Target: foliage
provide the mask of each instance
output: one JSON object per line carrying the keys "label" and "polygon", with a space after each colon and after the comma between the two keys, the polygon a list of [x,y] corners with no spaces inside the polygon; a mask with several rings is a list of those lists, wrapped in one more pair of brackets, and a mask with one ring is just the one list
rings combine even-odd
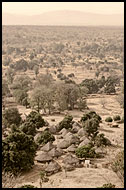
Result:
{"label": "foliage", "polygon": [[24,70],[22,71],[27,71],[28,67],[28,62],[26,60],[22,59],[19,60],[14,63],[14,68],[16,71],[20,70],[18,71]]}
{"label": "foliage", "polygon": [[115,92],[115,88],[114,84],[109,84],[109,83],[105,86],[104,91],[104,92],[108,94],[115,93],[116,91]]}
{"label": "foliage", "polygon": [[121,117],[119,115],[115,115],[113,118],[114,122],[115,121],[121,120]]}
{"label": "foliage", "polygon": [[38,188],[32,185],[24,185],[18,188]]}
{"label": "foliage", "polygon": [[119,172],[121,175],[121,179],[125,178],[124,177],[124,151],[125,150],[121,151],[118,153],[113,161],[112,166],[113,171],[117,173]]}
{"label": "foliage", "polygon": [[88,88],[89,92],[88,90],[88,94],[97,93],[99,89],[97,83],[92,79],[86,79],[82,81],[80,85],[80,86],[84,86]]}
{"label": "foliage", "polygon": [[36,128],[34,123],[28,120],[26,120],[26,122],[25,120],[21,126],[20,124],[20,130],[24,132],[25,134],[34,136],[36,133]]}
{"label": "foliage", "polygon": [[26,91],[24,90],[16,89],[18,90],[14,90],[13,95],[18,103],[22,105],[23,105],[24,98],[26,100],[28,97],[28,95]]}
{"label": "foliage", "polygon": [[44,126],[45,125],[45,121],[44,120],[41,116],[42,115],[34,111],[32,111],[27,117],[26,115],[26,120],[24,122],[20,127],[21,130],[28,135],[33,135],[33,137],[36,133],[36,129],[40,129],[39,128]]}
{"label": "foliage", "polygon": [[8,68],[6,74],[8,83],[11,84],[13,83],[15,72],[12,68]]}
{"label": "foliage", "polygon": [[22,120],[21,118],[21,115],[18,110],[17,108],[10,108],[5,110],[4,109],[2,116],[2,120],[3,124],[7,127],[10,127],[11,124],[16,124],[18,127]]}
{"label": "foliage", "polygon": [[89,158],[95,158],[96,156],[95,149],[91,146],[93,145],[89,144],[78,148],[75,150],[75,155],[76,153],[77,157],[82,158],[86,158],[84,159]]}
{"label": "foliage", "polygon": [[40,144],[44,145],[45,144],[51,141],[51,142],[55,141],[55,137],[47,130],[44,131],[40,134],[42,135],[37,138],[37,143]]}
{"label": "foliage", "polygon": [[94,111],[91,111],[87,113],[82,116],[80,121],[84,123],[85,121],[89,119],[94,118],[98,120],[98,122],[100,122],[102,118]]}
{"label": "foliage", "polygon": [[85,131],[87,136],[93,138],[98,134],[99,123],[98,119],[94,118],[92,118],[87,120],[86,120],[84,124],[83,125]]}
{"label": "foliage", "polygon": [[68,129],[71,128],[72,128],[72,126],[73,122],[72,124],[73,117],[70,115],[66,115],[68,116],[65,116],[63,120],[59,123],[59,130],[63,129],[64,128]]}
{"label": "foliage", "polygon": [[6,80],[2,80],[2,96],[6,96],[7,97],[10,93],[10,92],[7,81]]}
{"label": "foliage", "polygon": [[100,188],[115,188],[115,185],[111,183],[107,183],[109,184],[103,184],[103,186],[101,187],[97,187]]}
{"label": "foliage", "polygon": [[39,128],[44,126],[45,124],[45,122],[40,113],[33,111],[32,110],[29,114],[28,116],[27,114],[26,121],[28,121],[32,122],[35,126],[35,128],[39,129]]}
{"label": "foliage", "polygon": [[112,122],[114,120],[110,117],[108,117],[104,120],[107,122]]}
{"label": "foliage", "polygon": [[2,142],[2,169],[6,172],[11,172],[15,175],[20,172],[25,170],[29,170],[34,164],[34,158],[37,146],[34,141],[32,136],[29,136],[24,133],[20,131],[16,131],[18,132],[11,132]]}
{"label": "foliage", "polygon": [[102,145],[106,146],[111,144],[110,140],[107,138],[103,136],[106,136],[102,133],[96,136],[94,141],[96,142],[94,142],[97,147],[104,146]]}

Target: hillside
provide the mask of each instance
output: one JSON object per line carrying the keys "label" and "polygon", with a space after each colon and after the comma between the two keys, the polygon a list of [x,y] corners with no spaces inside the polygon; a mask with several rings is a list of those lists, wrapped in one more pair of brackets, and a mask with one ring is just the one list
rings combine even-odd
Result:
{"label": "hillside", "polygon": [[86,25],[100,25],[123,26],[124,24],[124,18],[123,14],[115,14],[109,15],[101,14],[87,13],[79,11],[69,11],[65,10],[63,11],[56,11],[46,12],[42,14],[38,15],[27,16],[23,15],[10,14],[6,13],[2,15],[2,24],[5,25],[68,25],[77,25],[77,26],[81,25],[85,26]]}

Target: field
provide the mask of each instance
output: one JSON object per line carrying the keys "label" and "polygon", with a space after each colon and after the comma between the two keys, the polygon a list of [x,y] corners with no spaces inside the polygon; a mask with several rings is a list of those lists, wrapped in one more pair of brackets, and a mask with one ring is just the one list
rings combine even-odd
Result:
{"label": "field", "polygon": [[[74,188],[93,188],[100,187],[104,184],[112,183],[118,188],[123,188],[124,186],[122,178],[120,178],[119,173],[116,173],[112,170],[111,165],[114,160],[117,153],[124,150],[124,123],[119,123],[117,128],[112,127],[104,120],[108,117],[113,117],[118,114],[121,118],[124,116],[124,109],[118,100],[123,94],[122,90],[124,81],[123,70],[124,70],[123,55],[123,28],[119,27],[67,27],[32,26],[3,26],[2,31],[3,35],[2,56],[2,76],[3,80],[7,81],[11,96],[7,96],[7,92],[3,96],[4,107],[3,111],[9,108],[16,107],[21,115],[23,120],[25,120],[27,115],[34,109],[31,105],[27,107],[17,101],[18,97],[14,96],[14,90],[18,87],[13,87],[13,85],[18,86],[18,77],[29,77],[32,86],[27,91],[29,99],[32,98],[32,94],[37,87],[38,83],[36,83],[38,80],[40,75],[46,75],[50,74],[52,76],[50,84],[48,84],[47,89],[53,87],[55,84],[60,86],[62,84],[74,84],[78,86],[86,79],[92,79],[96,82],[104,76],[106,80],[110,77],[116,78],[118,82],[116,83],[114,92],[106,93],[103,88],[99,88],[97,92],[88,93],[84,96],[86,100],[87,107],[81,110],[77,104],[75,103],[74,107],[69,109],[65,108],[59,110],[56,105],[57,98],[55,99],[51,108],[46,106],[45,108],[46,112],[40,109],[43,119],[49,123],[49,128],[52,126],[57,126],[60,121],[62,121],[66,114],[72,115],[74,121],[79,122],[84,113],[90,111],[94,111],[101,116],[102,120],[100,124],[99,133],[104,133],[107,138],[111,141],[111,146],[103,147],[104,157],[100,158],[90,158],[93,164],[97,164],[97,168],[86,167],[83,161],[83,167],[72,170],[65,173],[62,162],[64,158],[68,153],[66,149],[64,149],[64,155],[54,159],[63,168],[59,172],[49,176],[49,181],[42,184],[42,188]],[[40,184],[39,174],[45,164],[38,162],[34,159],[34,167],[28,172],[23,173],[15,185],[16,188],[24,184],[31,184],[39,188]],[[57,146],[62,141],[59,137],[59,134],[55,134],[55,140],[53,144]],[[8,69],[12,69],[14,73],[12,82],[9,81]],[[45,129],[44,126],[36,131],[39,133]],[[37,149],[36,156],[41,153],[41,149]],[[56,88],[54,87],[51,95],[53,96]],[[117,124],[114,120],[111,125]],[[20,68],[15,65],[20,64]],[[62,78],[57,76],[62,74]],[[6,129],[7,134],[10,129]],[[23,65],[28,64],[27,68]],[[5,138],[3,134],[2,136],[3,140]],[[72,72],[73,76],[69,77]],[[34,69],[36,65],[38,69]],[[20,60],[24,60],[21,63]],[[73,152],[72,155],[76,155]],[[76,91],[72,94],[74,95]]]}

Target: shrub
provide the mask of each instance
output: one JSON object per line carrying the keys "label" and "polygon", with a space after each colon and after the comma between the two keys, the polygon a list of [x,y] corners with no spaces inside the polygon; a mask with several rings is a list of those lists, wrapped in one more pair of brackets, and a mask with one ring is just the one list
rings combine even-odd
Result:
{"label": "shrub", "polygon": [[101,187],[97,187],[100,188],[115,188],[115,185],[111,183],[107,183],[109,184],[103,184],[103,186]]}
{"label": "shrub", "polygon": [[65,116],[63,120],[59,123],[59,131],[63,129],[63,128],[67,128],[66,129],[72,128],[73,121],[72,123],[73,117],[70,115],[66,115],[68,116]]}
{"label": "shrub", "polygon": [[113,117],[113,120],[116,121],[121,120],[121,117],[118,115],[117,115]]}
{"label": "shrub", "polygon": [[111,144],[110,140],[108,138],[104,137],[104,134],[102,133],[96,136],[94,142],[95,140],[95,144],[98,148],[99,147],[103,145],[106,146]]}
{"label": "shrub", "polygon": [[120,151],[116,156],[112,164],[112,168],[114,172],[122,174],[120,176],[120,177],[123,182],[124,178],[124,151]]}
{"label": "shrub", "polygon": [[92,79],[86,79],[82,81],[80,85],[83,86],[87,87],[89,91],[88,90],[88,94],[97,93],[99,89],[97,83]]}
{"label": "shrub", "polygon": [[90,137],[94,138],[98,133],[99,122],[98,121],[96,118],[92,118],[87,120],[86,120],[83,126],[86,133],[88,137]]}
{"label": "shrub", "polygon": [[47,130],[44,131],[40,134],[42,135],[37,138],[37,143],[40,144],[44,145],[45,144],[51,141],[51,142],[55,141],[55,137]]}
{"label": "shrub", "polygon": [[114,120],[110,117],[108,117],[104,120],[107,122],[112,122]]}
{"label": "shrub", "polygon": [[98,120],[99,123],[101,121],[101,117],[97,114],[96,113],[95,111],[91,111],[87,113],[82,116],[80,121],[83,122],[84,122],[89,119],[94,118]]}
{"label": "shrub", "polygon": [[18,110],[17,108],[10,108],[5,110],[4,111],[2,117],[3,117],[2,120],[3,124],[7,127],[10,127],[10,125],[14,124],[18,126],[19,126],[20,122],[21,124],[22,118],[21,120],[21,115]]}
{"label": "shrub", "polygon": [[34,124],[34,123],[31,122],[26,120],[20,127],[20,130],[24,132],[25,134],[34,136],[36,133],[36,128]]}
{"label": "shrub", "polygon": [[78,156],[76,157],[82,158],[86,158],[84,159],[89,158],[95,158],[96,156],[95,149],[91,146],[93,145],[89,144],[84,146],[83,146],[76,149],[75,154]]}
{"label": "shrub", "polygon": [[31,112],[30,113],[26,118],[26,121],[29,121],[33,123],[38,130],[39,128],[44,126],[45,124],[45,122],[40,113],[33,111]]}
{"label": "shrub", "polygon": [[18,188],[38,188],[32,185],[24,185]]}
{"label": "shrub", "polygon": [[6,172],[10,172],[14,174],[15,175],[19,173],[20,172],[28,170],[34,165],[34,158],[37,147],[37,146],[34,141],[32,136],[29,136],[24,133],[20,131],[16,131],[18,132],[11,132],[2,142],[2,169]]}

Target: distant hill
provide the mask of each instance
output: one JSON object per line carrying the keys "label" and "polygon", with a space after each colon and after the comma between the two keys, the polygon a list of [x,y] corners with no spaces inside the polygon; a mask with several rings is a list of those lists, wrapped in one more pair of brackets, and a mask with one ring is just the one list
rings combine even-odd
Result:
{"label": "distant hill", "polygon": [[72,25],[80,25],[87,26],[91,25],[93,26],[97,25],[119,26],[123,26],[124,24],[124,15],[122,14],[117,14],[105,15],[101,14],[87,13],[79,11],[73,11],[65,10],[63,11],[56,11],[48,12],[38,15],[29,16],[12,14],[4,13],[2,15],[2,24],[5,25],[67,25],[65,26]]}

